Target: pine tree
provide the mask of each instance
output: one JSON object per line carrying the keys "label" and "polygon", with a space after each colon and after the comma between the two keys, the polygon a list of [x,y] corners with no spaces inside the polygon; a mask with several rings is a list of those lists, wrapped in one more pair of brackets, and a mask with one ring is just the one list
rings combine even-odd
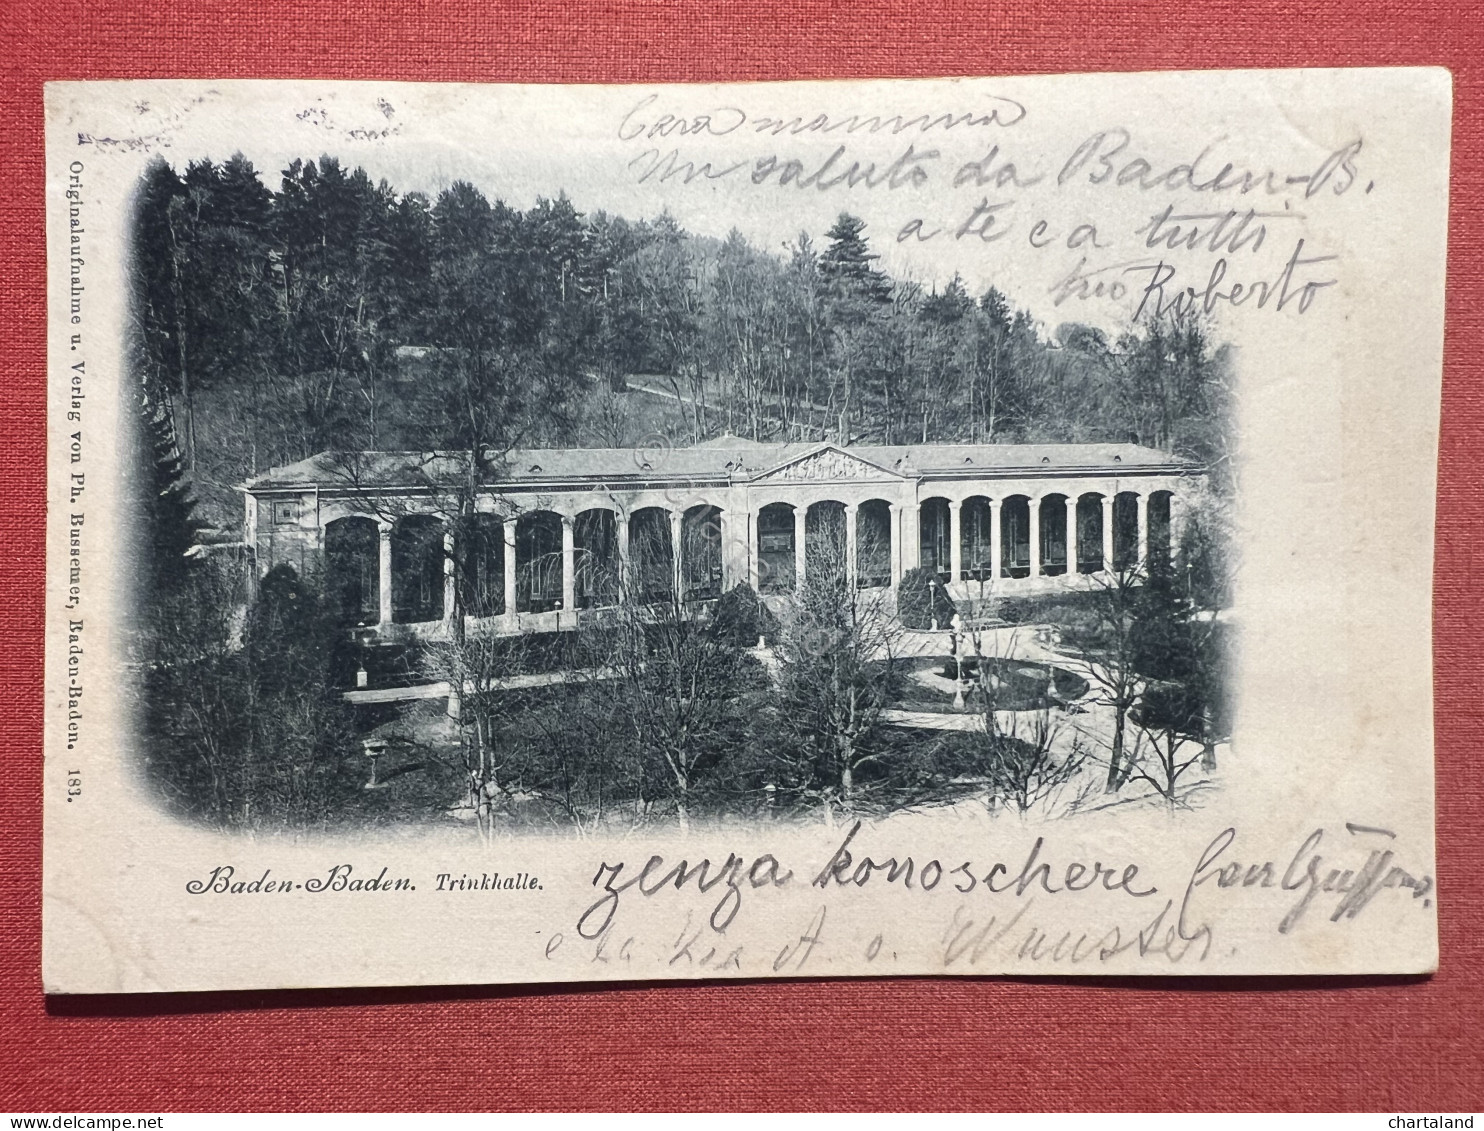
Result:
{"label": "pine tree", "polygon": [[820,272],[833,283],[837,298],[885,304],[891,297],[891,279],[872,265],[879,257],[870,251],[868,243],[862,234],[866,226],[864,220],[842,212],[835,223],[826,234],[830,242],[820,259]]}
{"label": "pine tree", "polygon": [[830,292],[826,311],[833,341],[833,369],[838,387],[832,394],[837,413],[836,434],[840,442],[849,444],[865,393],[874,385],[883,385],[884,400],[889,402],[888,384],[890,375],[881,364],[884,348],[878,315],[892,297],[892,284],[889,277],[872,266],[878,257],[871,252],[862,234],[866,222],[843,212],[826,235],[831,242],[819,260],[820,271]]}
{"label": "pine tree", "polygon": [[184,194],[184,186],[172,167],[159,156],[146,166],[134,199],[133,235],[130,262],[131,284],[134,320],[140,339],[138,343],[142,370],[147,379],[159,382],[173,381],[176,364],[176,335],[178,329],[172,279],[171,238],[169,217],[171,202]]}
{"label": "pine tree", "polygon": [[204,528],[196,513],[168,406],[143,395],[139,399],[139,457],[141,465],[136,484],[139,512],[137,527],[140,575],[145,597],[159,603],[181,592],[191,572],[192,560],[186,556]]}

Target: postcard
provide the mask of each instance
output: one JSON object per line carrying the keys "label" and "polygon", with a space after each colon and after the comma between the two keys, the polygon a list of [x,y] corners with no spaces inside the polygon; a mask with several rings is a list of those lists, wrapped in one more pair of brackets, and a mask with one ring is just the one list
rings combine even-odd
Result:
{"label": "postcard", "polygon": [[1437,967],[1431,654],[1433,532],[1446,261],[1451,78],[1441,69],[1369,69],[641,86],[496,86],[310,81],[70,81],[47,86],[49,449],[43,978],[48,992],[901,975],[1208,975],[1422,973]]}

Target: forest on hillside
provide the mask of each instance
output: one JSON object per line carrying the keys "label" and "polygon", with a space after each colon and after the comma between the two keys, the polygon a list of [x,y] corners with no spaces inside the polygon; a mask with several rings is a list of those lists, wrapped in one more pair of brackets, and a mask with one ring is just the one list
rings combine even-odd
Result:
{"label": "forest on hillside", "polygon": [[210,522],[233,523],[239,507],[230,487],[256,472],[328,449],[506,449],[516,446],[626,446],[657,430],[679,445],[727,432],[749,438],[873,442],[1133,441],[1191,457],[1209,467],[1219,490],[1230,478],[1230,359],[1196,318],[1149,320],[1115,336],[1075,323],[1046,328],[994,287],[974,296],[957,276],[933,286],[883,273],[862,220],[843,213],[826,233],[800,232],[774,249],[756,247],[734,230],[723,240],[688,233],[667,214],[641,220],[578,210],[563,193],[521,211],[458,181],[431,199],[346,168],[335,157],[293,161],[273,186],[239,154],[223,162],[151,163],[137,192],[133,255],[136,367],[150,403],[167,407],[196,497]]}
{"label": "forest on hillside", "polygon": [[[1207,787],[1226,733],[1224,624],[1233,469],[1231,358],[1197,318],[1149,320],[1113,336],[1086,325],[1043,326],[993,286],[975,296],[957,276],[932,286],[884,273],[863,221],[843,212],[829,229],[760,249],[734,230],[722,240],[685,231],[669,215],[636,219],[581,211],[562,193],[522,211],[459,181],[429,200],[327,158],[293,161],[274,186],[238,155],[224,162],[151,163],[137,191],[131,263],[135,406],[129,534],[136,598],[128,648],[143,769],[168,808],[184,818],[244,829],[460,819],[494,830],[624,828],[696,818],[756,819],[966,803],[1022,812],[1115,803],[1124,793],[1182,806]],[[1138,442],[1199,461],[1209,472],[1172,571],[1170,555],[1117,570],[1075,601],[995,601],[946,657],[904,648],[902,632],[950,624],[958,610],[919,568],[892,592],[845,585],[844,561],[810,565],[800,591],[769,605],[743,583],[713,602],[626,602],[570,631],[504,638],[464,630],[410,649],[361,647],[343,629],[320,575],[279,566],[260,578],[238,541],[241,480],[323,450],[458,449],[495,478],[502,453],[519,446],[626,446],[660,434],[677,446],[728,433],[761,440],[864,442]],[[459,719],[403,705],[353,707],[344,694],[362,670],[390,664],[406,679],[464,688]],[[976,727],[922,730],[891,714],[975,714]],[[1031,659],[1021,653],[1046,629],[1061,643]]]}

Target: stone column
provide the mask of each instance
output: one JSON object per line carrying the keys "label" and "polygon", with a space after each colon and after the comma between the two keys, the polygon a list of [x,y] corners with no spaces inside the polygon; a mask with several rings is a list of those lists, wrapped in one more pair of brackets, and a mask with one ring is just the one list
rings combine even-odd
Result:
{"label": "stone column", "polygon": [[618,588],[619,603],[627,602],[630,582],[629,516],[620,510],[615,517],[615,527],[617,548]]}
{"label": "stone column", "polygon": [[893,589],[900,581],[903,573],[902,562],[902,509],[898,504],[888,502],[889,513],[888,532],[890,543],[890,582]]}
{"label": "stone column", "polygon": [[383,520],[379,525],[379,627],[391,625],[393,618],[392,593],[392,540],[393,524]]}
{"label": "stone column", "polygon": [[736,571],[730,530],[731,524],[726,509],[718,509],[715,516],[720,547],[722,574],[721,587],[723,594],[735,583]]}
{"label": "stone column", "polygon": [[1066,542],[1067,573],[1069,577],[1077,573],[1078,544],[1077,516],[1078,512],[1078,498],[1070,492],[1066,497]]}
{"label": "stone column", "polygon": [[921,502],[913,501],[904,508],[902,523],[903,529],[903,551],[902,564],[904,573],[922,565],[921,556]]}
{"label": "stone column", "polygon": [[950,521],[949,538],[950,542],[949,569],[950,574],[949,585],[956,585],[962,576],[961,500],[950,500],[948,504]]}
{"label": "stone column", "polygon": [[455,537],[451,529],[445,528],[443,543],[444,584],[443,589],[443,621],[445,625],[453,625],[457,600],[456,588],[457,578],[456,574]]}
{"label": "stone column", "polygon": [[746,517],[747,574],[749,586],[756,592],[760,591],[760,543],[758,533],[758,515],[756,510],[749,508]]}
{"label": "stone column", "polygon": [[1114,505],[1115,495],[1105,492],[1101,497],[1102,520],[1102,544],[1103,572],[1113,572],[1115,568],[1114,555]]}
{"label": "stone column", "polygon": [[846,570],[848,585],[852,591],[858,589],[857,564],[857,532],[858,504],[850,503],[845,505]]}
{"label": "stone column", "polygon": [[575,586],[575,519],[564,514],[561,518],[562,530],[562,594],[563,610],[572,611],[576,609]]}
{"label": "stone column", "polygon": [[796,588],[802,586],[805,575],[806,561],[806,526],[807,506],[801,503],[796,505],[794,511],[794,518],[795,538],[794,542],[795,560],[795,576]]}
{"label": "stone column", "polygon": [[1179,505],[1179,498],[1172,490],[1169,495],[1169,524],[1168,529],[1170,561],[1174,565],[1178,560],[1182,544],[1184,515],[1183,510]]}
{"label": "stone column", "polygon": [[678,602],[684,599],[683,584],[682,544],[683,524],[683,512],[669,511],[669,516],[672,553],[672,584],[674,597]]}
{"label": "stone column", "polygon": [[1002,563],[1003,547],[1001,521],[1001,500],[994,498],[989,501],[991,546],[990,554],[991,568],[991,582],[997,585],[1002,573]]}
{"label": "stone column", "polygon": [[[253,567],[247,571],[247,596],[250,603],[256,600],[258,593],[257,581],[272,567],[261,552],[258,540],[258,502],[253,494],[244,494],[245,512],[245,536],[249,552],[252,556]],[[321,512],[320,544],[323,548],[326,535],[323,512]]]}
{"label": "stone column", "polygon": [[1140,567],[1147,565],[1148,549],[1148,494],[1141,491],[1137,496],[1137,560]]}
{"label": "stone column", "polygon": [[1038,497],[1029,499],[1028,511],[1029,515],[1029,577],[1033,579],[1040,575],[1041,568],[1040,551],[1040,517],[1041,501]]}
{"label": "stone column", "polygon": [[516,560],[516,517],[512,515],[502,521],[503,551],[503,594],[505,615],[513,616],[517,613]]}

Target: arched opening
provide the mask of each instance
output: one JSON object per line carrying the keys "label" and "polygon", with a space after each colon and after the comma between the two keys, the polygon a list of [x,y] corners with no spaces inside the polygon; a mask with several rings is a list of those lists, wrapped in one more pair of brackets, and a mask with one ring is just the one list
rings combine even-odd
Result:
{"label": "arched opening", "polygon": [[1023,495],[1011,495],[1004,500],[1001,507],[1001,575],[1010,578],[1024,578],[1030,575],[1030,499]]}
{"label": "arched opening", "polygon": [[444,528],[440,519],[426,515],[412,515],[399,519],[392,530],[392,591],[393,619],[395,623],[418,623],[440,620],[444,614]]}
{"label": "arched opening", "polygon": [[1168,566],[1171,560],[1172,542],[1172,494],[1168,491],[1154,491],[1149,497],[1147,518],[1148,528],[1148,552],[1151,566]]}
{"label": "arched opening", "polygon": [[992,512],[989,499],[982,496],[971,496],[963,502],[960,513],[962,580],[991,581],[994,577],[994,564],[992,560]]}
{"label": "arched opening", "polygon": [[1058,576],[1067,573],[1069,557],[1074,556],[1075,551],[1069,554],[1066,496],[1061,494],[1051,494],[1040,499],[1039,530],[1041,573],[1046,576]]}
{"label": "arched opening", "polygon": [[541,510],[521,515],[516,522],[516,569],[517,611],[522,612],[547,612],[561,607],[563,582],[562,561],[562,524],[560,516],[553,512]]}
{"label": "arched opening", "polygon": [[671,600],[674,590],[674,550],[672,544],[669,512],[660,508],[644,508],[634,512],[630,519],[629,549],[635,599],[641,603],[654,603]]}
{"label": "arched opening", "polygon": [[1137,565],[1138,553],[1138,511],[1137,494],[1133,492],[1120,492],[1114,498],[1114,568],[1118,570],[1132,569]]}
{"label": "arched opening", "polygon": [[795,567],[795,538],[794,507],[785,503],[773,503],[762,508],[758,514],[759,585],[761,592],[770,594],[791,592],[796,588]]}
{"label": "arched opening", "polygon": [[857,584],[859,588],[873,588],[886,587],[891,584],[891,505],[883,500],[875,499],[862,503],[857,511],[856,552]]}
{"label": "arched opening", "polygon": [[723,550],[721,508],[708,505],[699,505],[686,510],[682,520],[682,547],[681,562],[684,599],[688,601],[715,600],[723,593]]}
{"label": "arched opening", "polygon": [[806,578],[834,579],[843,585],[847,574],[846,519],[844,503],[834,501],[820,501],[808,507],[805,519]]}
{"label": "arched opening", "polygon": [[617,520],[613,512],[601,507],[579,513],[574,520],[574,589],[577,608],[605,607],[617,604],[619,589],[619,568],[617,550]]}
{"label": "arched opening", "polygon": [[457,539],[458,554],[461,564],[461,601],[466,616],[479,618],[504,614],[504,523],[498,516],[487,514],[474,514],[467,518]]}
{"label": "arched opening", "polygon": [[930,498],[921,503],[919,513],[920,565],[937,573],[940,581],[947,582],[951,579],[951,525],[948,500],[944,498]]}
{"label": "arched opening", "polygon": [[1103,523],[1102,496],[1095,493],[1082,494],[1077,503],[1077,572],[1084,574],[1096,573],[1104,569],[1103,554]]}
{"label": "arched opening", "polygon": [[376,520],[367,517],[353,516],[335,520],[327,524],[325,532],[325,548],[329,595],[338,621],[349,626],[377,624],[380,615],[379,564],[379,526]]}

